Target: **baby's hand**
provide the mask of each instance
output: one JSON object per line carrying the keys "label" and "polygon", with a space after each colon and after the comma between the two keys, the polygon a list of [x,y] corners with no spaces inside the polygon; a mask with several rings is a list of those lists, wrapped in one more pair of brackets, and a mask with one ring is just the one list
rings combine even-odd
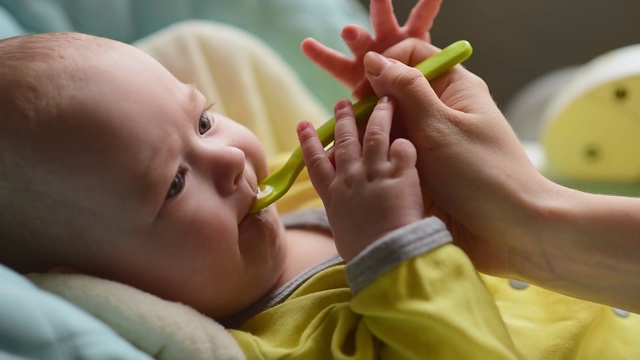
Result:
{"label": "baby's hand", "polygon": [[423,218],[424,209],[417,170],[415,166],[417,157],[415,146],[405,139],[397,139],[390,144],[390,132],[393,113],[393,104],[387,97],[383,97],[376,106],[368,122],[361,145],[352,105],[348,100],[338,102],[335,109],[336,128],[334,149],[331,155],[325,151],[318,138],[315,130],[309,122],[303,122],[298,127],[298,135],[304,157],[312,183],[324,203],[339,253],[347,262],[369,245],[387,233]]}
{"label": "baby's hand", "polygon": [[373,51],[394,57],[384,52],[394,45],[408,38],[416,38],[429,42],[430,38],[429,31],[438,12],[442,0],[419,0],[412,10],[404,26],[400,27],[394,13],[391,0],[370,0],[370,14],[374,37],[369,34],[367,30],[355,25],[348,25],[344,27],[341,36],[355,57],[352,59],[326,46],[311,38],[305,39],[301,45],[302,51],[310,60],[353,91],[356,98],[360,98],[370,92],[370,87],[365,85],[363,61],[364,55],[369,51]]}

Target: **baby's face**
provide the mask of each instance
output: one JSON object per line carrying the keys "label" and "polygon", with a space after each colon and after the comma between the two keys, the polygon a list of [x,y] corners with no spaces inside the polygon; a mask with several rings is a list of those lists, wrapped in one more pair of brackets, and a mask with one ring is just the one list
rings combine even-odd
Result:
{"label": "baby's face", "polygon": [[196,89],[180,82],[154,60],[138,50],[119,43],[109,43],[102,53],[79,63],[87,78],[63,116],[68,119],[52,125],[52,130],[67,137],[58,145],[66,149],[57,160],[64,164],[75,184],[67,189],[69,197],[94,209],[89,216],[108,226],[94,230],[85,255],[93,259],[80,265],[71,258],[66,266],[82,267],[84,271],[132,285],[167,299],[185,303],[210,316],[217,317],[229,315],[247,306],[271,289],[281,273],[285,254],[282,225],[273,207],[255,215],[247,214],[255,199],[257,184],[267,173],[264,150],[254,134],[234,121],[208,110],[210,105]]}

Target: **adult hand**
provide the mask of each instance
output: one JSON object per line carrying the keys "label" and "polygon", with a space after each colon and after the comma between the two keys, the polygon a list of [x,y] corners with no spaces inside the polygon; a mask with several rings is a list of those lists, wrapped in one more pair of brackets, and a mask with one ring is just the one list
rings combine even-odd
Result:
{"label": "adult hand", "polygon": [[533,242],[526,241],[524,235],[533,224],[524,204],[533,197],[539,197],[555,189],[552,183],[543,178],[530,162],[513,131],[493,101],[484,81],[459,65],[430,84],[420,72],[402,63],[415,63],[439,50],[426,42],[411,40],[398,45],[395,50],[405,57],[395,61],[374,53],[368,53],[364,59],[367,77],[378,96],[390,96],[397,101],[396,119],[404,126],[405,135],[416,147],[418,154],[417,164],[428,214],[437,216],[447,223],[457,245],[463,248],[479,270],[490,274],[506,276],[513,275],[514,254],[520,254],[525,258],[536,252]]}
{"label": "adult hand", "polygon": [[[640,290],[640,240],[640,198],[591,194],[562,187],[544,178],[530,162],[509,124],[494,103],[484,81],[459,65],[430,83],[415,69],[371,52],[364,59],[367,76],[378,96],[388,96],[396,99],[396,119],[404,128],[406,137],[416,146],[418,168],[427,213],[439,217],[446,222],[456,244],[462,248],[480,271],[497,276],[516,278],[568,295],[640,313],[640,302],[637,295]],[[411,62],[411,57],[422,58],[431,55],[436,49],[428,43],[407,40],[399,45],[404,62]]]}

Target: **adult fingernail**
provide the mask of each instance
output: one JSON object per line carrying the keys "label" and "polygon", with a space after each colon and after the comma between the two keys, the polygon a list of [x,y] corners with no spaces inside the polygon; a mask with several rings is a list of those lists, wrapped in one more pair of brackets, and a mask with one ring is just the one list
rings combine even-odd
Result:
{"label": "adult fingernail", "polygon": [[382,71],[390,62],[387,58],[375,52],[370,51],[365,55],[364,60],[365,69],[367,73],[374,76],[378,76]]}
{"label": "adult fingernail", "polygon": [[389,97],[388,96],[385,96],[381,97],[378,101],[378,103],[389,103],[391,101]]}

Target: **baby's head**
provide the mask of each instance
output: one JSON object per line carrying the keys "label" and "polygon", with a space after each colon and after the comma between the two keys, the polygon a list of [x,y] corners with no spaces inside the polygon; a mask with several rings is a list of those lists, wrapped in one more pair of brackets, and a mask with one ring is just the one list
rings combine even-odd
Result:
{"label": "baby's head", "polygon": [[0,214],[1,262],[22,272],[43,271],[62,267],[126,283],[166,299],[183,302],[213,317],[228,316],[253,302],[272,287],[282,271],[285,250],[282,226],[273,206],[256,215],[247,215],[255,197],[257,181],[267,175],[264,151],[257,138],[246,128],[221,115],[208,111],[210,105],[194,87],[181,83],[154,59],[131,46],[111,40],[73,33],[60,33],[18,37],[0,41]]}

